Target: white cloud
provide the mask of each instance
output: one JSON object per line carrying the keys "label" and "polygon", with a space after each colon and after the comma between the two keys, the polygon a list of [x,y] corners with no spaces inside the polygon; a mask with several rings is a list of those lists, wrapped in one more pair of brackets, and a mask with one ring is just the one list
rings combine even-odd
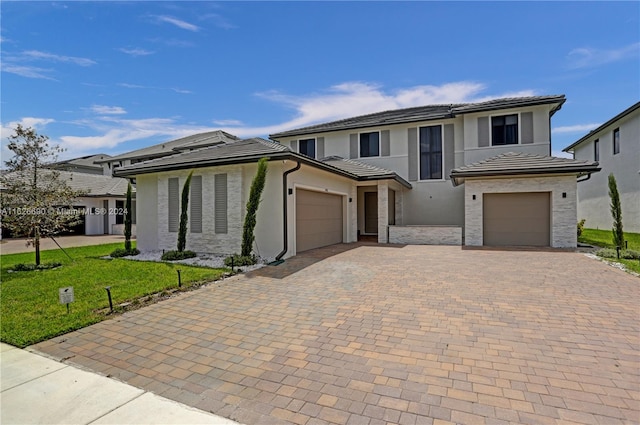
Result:
{"label": "white cloud", "polygon": [[553,152],[552,150],[552,156],[556,157],[573,159],[573,155],[572,154],[567,152],[559,151],[554,150]]}
{"label": "white cloud", "polygon": [[151,55],[155,53],[154,51],[151,51],[140,48],[135,48],[131,49],[125,48],[119,48],[118,50],[124,53],[134,57]]}
{"label": "white cloud", "polygon": [[190,94],[194,93],[192,91],[178,88],[173,88],[169,89],[177,93],[184,94]]}
{"label": "white cloud", "polygon": [[198,32],[200,29],[200,27],[182,20],[170,16],[163,15],[159,16],[154,16],[158,22],[164,22],[169,23],[183,29],[194,32]]}
{"label": "white cloud", "polygon": [[231,119],[225,119],[223,120],[214,120],[213,123],[220,126],[239,126],[243,125],[243,122],[239,120]]}
{"label": "white cloud", "polygon": [[576,48],[569,52],[567,56],[568,66],[571,69],[594,67],[630,58],[637,57],[640,51],[640,41],[623,47],[612,49],[600,49],[585,47]]}
{"label": "white cloud", "polygon": [[216,26],[222,29],[232,29],[237,28],[236,26],[232,24],[224,17],[218,14],[212,13],[204,15],[199,19],[204,20],[209,20],[213,22]]}
{"label": "white cloud", "polygon": [[602,125],[598,123],[590,123],[588,124],[579,124],[566,126],[552,127],[552,133],[555,134],[582,133],[586,133]]}
{"label": "white cloud", "polygon": [[67,56],[60,55],[34,50],[24,51],[21,53],[21,57],[36,60],[45,60],[55,62],[71,63],[77,65],[85,67],[97,64],[96,62],[90,59],[86,58]]}
{"label": "white cloud", "polygon": [[6,60],[0,63],[1,71],[17,75],[28,78],[42,79],[46,79],[56,81],[56,80],[48,75],[46,75],[54,70],[24,65],[20,65],[11,63],[7,63]]}
{"label": "white cloud", "polygon": [[115,115],[126,114],[126,110],[124,108],[117,106],[94,105],[92,105],[90,109],[95,113],[97,114],[104,115]]}

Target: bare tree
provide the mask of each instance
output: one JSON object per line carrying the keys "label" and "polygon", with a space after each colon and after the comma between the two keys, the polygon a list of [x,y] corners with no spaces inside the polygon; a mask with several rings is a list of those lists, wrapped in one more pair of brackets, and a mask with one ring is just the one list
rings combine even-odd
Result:
{"label": "bare tree", "polygon": [[2,226],[8,229],[16,236],[24,236],[28,238],[28,245],[33,245],[35,249],[35,263],[40,266],[40,238],[53,236],[80,222],[82,217],[72,208],[75,198],[81,194],[71,189],[61,177],[58,171],[46,168],[50,164],[56,161],[63,149],[56,145],[52,146],[48,143],[49,137],[40,135],[31,127],[24,128],[19,124],[9,138],[8,149],[14,154],[12,158],[5,162],[6,170],[0,178],[1,196]]}

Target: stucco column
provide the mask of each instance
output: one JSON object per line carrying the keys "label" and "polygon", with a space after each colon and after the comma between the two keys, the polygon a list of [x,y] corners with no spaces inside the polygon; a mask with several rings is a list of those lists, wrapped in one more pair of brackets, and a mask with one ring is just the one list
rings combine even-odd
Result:
{"label": "stucco column", "polygon": [[378,243],[388,243],[388,212],[389,208],[388,203],[388,195],[389,187],[388,182],[384,181],[378,181]]}
{"label": "stucco column", "polygon": [[349,215],[348,222],[348,240],[345,242],[357,242],[358,238],[357,233],[358,227],[357,222],[358,200],[358,196],[357,185],[354,183],[351,188],[348,200],[347,209]]}

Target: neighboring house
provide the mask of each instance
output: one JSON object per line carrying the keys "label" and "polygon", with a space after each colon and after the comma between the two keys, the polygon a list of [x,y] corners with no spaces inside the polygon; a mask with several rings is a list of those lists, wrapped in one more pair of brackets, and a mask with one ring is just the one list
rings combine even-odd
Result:
{"label": "neighboring house", "polygon": [[106,160],[111,157],[106,154],[97,154],[56,162],[48,165],[47,168],[73,172],[103,175],[103,166],[95,162],[97,161]]}
{"label": "neighboring house", "polygon": [[[63,171],[58,170],[60,180],[65,181],[70,188],[83,194],[77,198],[74,206],[82,220],[80,224],[71,229],[72,234],[92,235],[113,234],[124,234],[124,212],[128,182],[126,179],[88,173]],[[135,199],[133,200],[132,215],[133,225],[131,234],[136,235],[135,229],[136,217]],[[42,178],[46,178],[46,170],[42,170]],[[6,173],[5,178],[11,178],[12,173]]]}
{"label": "neighboring house", "polygon": [[114,170],[118,168],[166,156],[173,155],[180,152],[186,152],[203,147],[220,145],[234,142],[240,140],[239,138],[220,130],[193,135],[128,152],[112,157],[107,156],[103,159],[96,159],[94,162],[102,167],[102,174],[111,176]]}
{"label": "neighboring house", "polygon": [[608,190],[608,175],[614,173],[620,195],[622,209],[623,229],[640,234],[640,101],[614,117],[564,149],[565,152],[572,152],[575,159],[598,161],[602,172],[578,183],[578,219],[586,219],[585,227],[599,229],[611,229],[613,225]]}
{"label": "neighboring house", "polygon": [[141,250],[172,249],[176,244],[180,207],[180,191],[189,172],[193,170],[189,215],[188,250],[229,254],[239,252],[246,202],[258,160],[264,156],[270,159],[266,185],[258,212],[255,247],[258,255],[267,258],[284,258],[309,249],[336,243],[357,241],[360,235],[375,235],[380,243],[440,243],[475,246],[490,245],[529,245],[565,248],[576,246],[576,179],[599,170],[596,162],[551,157],[550,118],[565,102],[564,96],[536,96],[463,104],[426,106],[383,112],[273,134],[270,141],[258,138],[221,143],[120,167],[113,174],[136,180],[138,204],[138,246]]}

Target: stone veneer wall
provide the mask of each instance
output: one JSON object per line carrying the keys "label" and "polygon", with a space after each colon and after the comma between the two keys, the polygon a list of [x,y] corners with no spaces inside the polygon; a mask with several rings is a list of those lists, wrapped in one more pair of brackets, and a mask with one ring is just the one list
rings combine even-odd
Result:
{"label": "stone veneer wall", "polygon": [[389,243],[417,245],[462,245],[462,228],[458,226],[439,226],[417,225],[415,226],[389,226]]}
{"label": "stone veneer wall", "polygon": [[[514,178],[478,179],[466,179],[465,184],[465,245],[474,246],[483,246],[483,193],[544,192],[551,192],[551,234],[550,241],[552,247],[561,248],[572,248],[577,246],[577,235],[576,231],[577,215],[576,175],[564,175],[562,176],[524,177]],[[561,197],[566,192],[566,198]],[[472,199],[475,194],[477,199]]]}
{"label": "stone veneer wall", "polygon": [[[241,244],[242,226],[244,216],[242,197],[242,166],[219,166],[221,167],[195,169],[193,176],[202,176],[202,233],[192,233],[188,226],[186,249],[201,252],[220,254],[240,253]],[[158,179],[158,249],[175,250],[177,242],[178,232],[168,232],[168,178],[173,177],[179,177],[179,193],[181,197],[183,185],[190,171],[186,170],[159,174]],[[221,234],[215,234],[214,195],[214,180],[216,174],[227,174],[227,233]]]}

